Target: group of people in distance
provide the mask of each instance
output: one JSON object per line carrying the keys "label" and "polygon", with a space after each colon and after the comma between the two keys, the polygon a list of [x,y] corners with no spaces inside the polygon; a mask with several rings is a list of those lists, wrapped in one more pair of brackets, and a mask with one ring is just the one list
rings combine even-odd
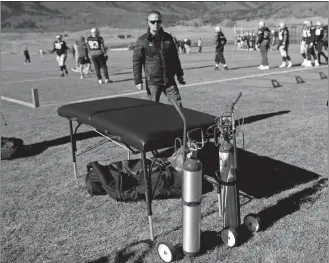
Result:
{"label": "group of people in distance", "polygon": [[253,32],[245,32],[242,34],[237,34],[236,37],[236,49],[239,50],[249,51],[256,50],[256,34]]}
{"label": "group of people in distance", "polygon": [[[96,28],[91,29],[91,30],[91,36],[89,36],[85,42],[85,37],[81,37],[80,40],[76,42],[76,46],[74,50],[76,62],[79,66],[79,70],[81,79],[85,78],[84,77],[84,70],[83,70],[85,63],[87,66],[87,74],[91,73],[90,72],[90,57],[93,64],[96,72],[96,76],[99,84],[103,83],[101,72],[101,68],[103,70],[104,78],[105,83],[109,83],[113,81],[109,77],[107,65],[106,63],[108,59],[107,51],[105,47],[103,38],[100,35],[100,31]],[[68,47],[65,41],[63,40],[61,35],[57,35],[56,40],[54,43],[52,52],[56,52],[57,56],[57,61],[61,72],[61,76],[64,76],[64,71],[67,75],[68,73],[65,63],[67,56]]]}
{"label": "group of people in distance", "polygon": [[[149,99],[155,101],[159,101],[162,93],[166,95],[169,101],[175,100],[178,105],[182,106],[181,98],[175,77],[180,84],[185,84],[184,75],[179,56],[179,49],[176,39],[162,28],[162,17],[160,12],[154,10],[149,13],[147,18],[148,22],[147,32],[139,37],[134,46],[132,60],[134,81],[136,89],[141,90],[145,87]],[[94,66],[98,83],[103,84],[101,72],[102,68],[106,84],[112,82],[109,77],[107,65],[108,55],[104,44],[104,40],[100,35],[98,28],[93,28],[90,36],[85,40],[83,36],[76,44],[75,50],[76,62],[79,66],[80,77],[84,78],[83,66],[87,64],[87,73],[89,72],[91,61]],[[328,42],[328,35],[321,22],[317,22],[314,28],[311,21],[305,21],[302,33],[303,37],[301,41],[300,51],[304,60],[302,65],[306,67],[312,67],[311,59],[313,58],[315,66],[319,66],[322,55],[328,65],[328,57],[323,51],[323,49],[327,50]],[[261,58],[261,64],[258,68],[261,70],[270,70],[267,54],[270,47],[271,35],[271,31],[265,25],[265,21],[260,21],[258,25],[257,35],[253,41],[257,50],[260,50]],[[279,41],[277,48],[283,61],[279,68],[290,67],[293,65],[288,51],[289,47],[289,30],[285,23],[279,23],[278,39]],[[219,70],[219,65],[222,64],[224,70],[228,70],[224,56],[224,48],[227,43],[227,40],[219,25],[214,28],[215,36],[215,70]],[[68,47],[60,34],[54,43],[52,52],[56,52],[58,65],[62,76],[68,73],[65,63],[67,55]],[[201,37],[198,42],[199,52],[201,54],[202,42]],[[143,70],[145,74],[145,78],[143,78]]]}
{"label": "group of people in distance", "polygon": [[[308,67],[312,67],[312,58],[316,67],[320,65],[322,56],[324,57],[326,65],[328,62],[328,57],[324,52],[328,47],[328,33],[321,22],[317,22],[315,26],[313,26],[311,21],[304,21],[302,30],[302,34],[300,52],[303,58],[302,66]],[[243,35],[237,34],[236,45],[238,50],[253,50],[260,49],[262,61],[258,69],[264,70],[268,70],[269,68],[267,56],[267,52],[271,49],[271,45],[275,45],[275,30],[270,31],[265,25],[265,24],[262,20],[259,24],[257,35],[250,33],[244,33]],[[278,68],[289,67],[293,65],[288,53],[289,41],[289,31],[287,26],[283,21],[279,25],[279,29],[277,33],[278,41],[277,49],[278,49],[282,58],[282,63]],[[254,41],[255,46],[252,45]]]}

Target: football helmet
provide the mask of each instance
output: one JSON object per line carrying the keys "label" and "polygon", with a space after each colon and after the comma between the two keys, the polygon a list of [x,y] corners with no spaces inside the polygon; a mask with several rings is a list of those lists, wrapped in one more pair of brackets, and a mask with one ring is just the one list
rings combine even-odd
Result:
{"label": "football helmet", "polygon": [[92,36],[98,36],[99,34],[100,33],[98,28],[92,28],[91,31]]}
{"label": "football helmet", "polygon": [[216,33],[221,32],[221,27],[220,26],[216,26],[214,30],[215,32]]}
{"label": "football helmet", "polygon": [[62,39],[62,35],[58,35],[57,34],[56,39],[61,40]]}
{"label": "football helmet", "polygon": [[260,21],[258,25],[259,27],[260,28],[265,26],[265,22],[264,21]]}
{"label": "football helmet", "polygon": [[323,26],[322,22],[318,21],[316,24],[317,29],[318,28],[321,28]]}
{"label": "football helmet", "polygon": [[286,27],[286,24],[283,22],[282,21],[279,25],[279,28],[284,29],[282,28]]}

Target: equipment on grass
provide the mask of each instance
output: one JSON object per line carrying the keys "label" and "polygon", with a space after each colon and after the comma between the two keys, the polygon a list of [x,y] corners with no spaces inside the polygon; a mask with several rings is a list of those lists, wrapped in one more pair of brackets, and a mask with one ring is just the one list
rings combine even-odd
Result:
{"label": "equipment on grass", "polygon": [[23,140],[18,138],[12,137],[1,137],[1,160],[9,160],[20,155],[24,150],[24,144]]}
{"label": "equipment on grass", "polygon": [[[219,214],[223,221],[223,228],[220,234],[222,240],[227,246],[231,247],[235,246],[238,236],[238,230],[240,226],[240,212],[239,191],[237,187],[237,173],[238,167],[237,158],[236,137],[240,132],[242,133],[243,147],[244,149],[244,134],[242,130],[237,131],[235,122],[235,105],[243,94],[240,92],[234,102],[230,106],[229,111],[224,113],[216,119],[217,128],[220,132],[220,137],[223,136],[223,141],[220,145],[219,150],[219,169],[215,174],[216,176],[215,180],[208,177],[205,178],[217,188],[219,207]],[[256,215],[250,214],[244,218],[244,224],[250,232],[259,230],[260,220]]]}
{"label": "equipment on grass", "polygon": [[[191,257],[197,255],[200,250],[201,228],[201,208],[202,186],[202,164],[197,158],[197,154],[198,150],[202,149],[204,145],[204,142],[202,129],[197,128],[186,132],[186,119],[181,109],[176,102],[177,101],[171,100],[174,106],[180,115],[184,122],[183,143],[182,147],[183,155],[183,159],[182,190],[183,216],[182,221],[183,227],[183,251],[186,256]],[[159,243],[158,248],[158,253],[161,259],[165,262],[171,262],[175,257],[177,253],[174,247],[165,243]],[[200,133],[202,139],[194,139],[197,138]]]}
{"label": "equipment on grass", "polygon": [[4,122],[5,126],[7,126],[7,123],[2,112],[1,111],[1,115]]}

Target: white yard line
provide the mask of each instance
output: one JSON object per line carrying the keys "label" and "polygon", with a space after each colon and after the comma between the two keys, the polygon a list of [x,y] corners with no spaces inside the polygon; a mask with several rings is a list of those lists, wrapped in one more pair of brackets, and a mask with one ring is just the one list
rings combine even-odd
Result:
{"label": "white yard line", "polygon": [[[180,89],[194,86],[210,84],[215,83],[225,82],[238,80],[252,78],[266,76],[282,74],[293,72],[303,71],[312,69],[316,69],[320,68],[327,67],[327,65],[323,65],[316,68],[301,68],[282,71],[271,72],[260,74],[249,75],[245,76],[228,78],[224,79],[215,80],[202,82],[193,83],[185,85],[182,85],[178,86]],[[91,101],[105,99],[120,97],[125,96],[130,96],[145,93],[145,91],[134,91],[136,92],[131,92],[113,95],[98,97],[67,102],[52,104],[41,105],[41,107],[58,106],[66,104],[77,103]]]}
{"label": "white yard line", "polygon": [[[59,75],[58,77],[43,78],[33,79],[24,80],[12,81],[2,81],[2,84],[11,84],[20,83],[31,82],[42,81],[51,80],[60,79]],[[201,61],[203,62],[196,63],[192,63],[182,64],[182,67],[193,66],[197,67],[199,65],[204,64],[211,63],[211,61]],[[247,57],[247,58],[236,59],[233,61],[237,61],[250,60],[251,58],[252,57]],[[109,73],[111,76],[111,72],[113,74],[112,70],[110,67]],[[34,73],[32,72],[23,72],[26,73]],[[14,71],[10,73],[16,73]],[[1,76],[4,78],[7,76]],[[111,63],[109,66],[111,67]],[[202,66],[206,66],[208,65],[204,65]],[[129,64],[130,66],[132,65],[130,64]],[[71,75],[72,74],[68,75],[71,76]],[[51,68],[50,70],[52,70]],[[20,71],[19,73],[21,73]],[[78,76],[77,74],[76,76]],[[132,71],[132,68],[131,69]],[[131,73],[132,75],[132,72]]]}

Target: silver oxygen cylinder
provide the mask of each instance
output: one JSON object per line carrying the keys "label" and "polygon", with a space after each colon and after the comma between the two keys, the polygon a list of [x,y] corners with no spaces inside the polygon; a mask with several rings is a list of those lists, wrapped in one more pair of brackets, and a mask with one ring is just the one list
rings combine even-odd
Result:
{"label": "silver oxygen cylinder", "polygon": [[234,150],[233,146],[230,142],[225,140],[219,147],[219,175],[217,174],[219,181],[220,186],[221,206],[222,211],[221,212],[223,219],[223,226],[224,228],[228,226],[232,227],[236,230],[240,224],[240,216],[238,198],[238,192],[236,184],[236,176],[234,166]]}
{"label": "silver oxygen cylinder", "polygon": [[191,256],[195,256],[199,252],[200,248],[201,219],[201,208],[202,186],[202,165],[200,161],[192,154],[191,158],[187,158],[184,164],[184,168],[182,182],[183,220],[183,251],[185,255]]}

